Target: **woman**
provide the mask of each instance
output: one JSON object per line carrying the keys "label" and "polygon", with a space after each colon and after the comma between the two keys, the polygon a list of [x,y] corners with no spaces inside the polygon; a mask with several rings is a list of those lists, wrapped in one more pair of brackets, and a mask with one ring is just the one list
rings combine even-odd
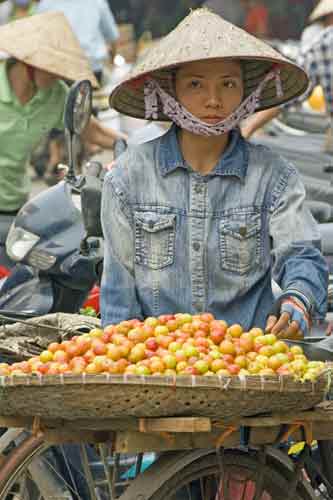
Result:
{"label": "woman", "polygon": [[[284,160],[262,146],[251,145],[241,137],[238,127],[240,121],[254,111],[285,102],[303,92],[307,85],[307,78],[304,72],[265,44],[205,9],[200,9],[190,14],[178,27],[153,48],[134,69],[130,77],[115,89],[111,96],[111,106],[124,113],[140,118],[172,121],[173,125],[165,135],[141,146],[129,148],[120,158],[106,178],[103,197],[102,222],[105,238],[105,265],[102,286],[102,319],[104,325],[131,318],[179,312],[200,313],[206,310],[229,322],[240,322],[246,329],[255,325],[277,334],[285,330],[287,335],[293,335],[300,329],[306,335],[313,317],[324,317],[326,308],[327,268],[318,248],[320,238],[316,223],[303,205],[304,189],[295,169]],[[274,300],[271,285],[272,277],[282,287],[282,293],[271,315]]]}

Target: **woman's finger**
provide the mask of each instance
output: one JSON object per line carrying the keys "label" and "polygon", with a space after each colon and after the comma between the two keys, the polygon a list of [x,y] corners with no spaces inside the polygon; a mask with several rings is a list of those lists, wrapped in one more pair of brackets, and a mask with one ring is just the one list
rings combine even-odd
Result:
{"label": "woman's finger", "polygon": [[277,321],[277,317],[273,315],[270,315],[267,320],[265,330],[266,333],[270,333],[272,328],[273,328]]}
{"label": "woman's finger", "polygon": [[290,318],[290,314],[286,312],[282,313],[279,319],[272,329],[271,332],[271,333],[276,335],[282,331],[282,330],[286,330],[288,327]]}

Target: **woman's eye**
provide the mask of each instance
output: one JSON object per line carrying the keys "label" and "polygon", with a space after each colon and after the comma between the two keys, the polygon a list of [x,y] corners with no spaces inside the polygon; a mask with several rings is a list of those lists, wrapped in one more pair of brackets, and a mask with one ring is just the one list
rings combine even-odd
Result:
{"label": "woman's eye", "polygon": [[201,84],[200,81],[197,80],[193,80],[189,82],[191,83],[189,84],[191,88],[196,89],[200,88]]}
{"label": "woman's eye", "polygon": [[235,81],[231,80],[226,80],[225,82],[224,80],[223,86],[227,88],[235,88],[237,85]]}

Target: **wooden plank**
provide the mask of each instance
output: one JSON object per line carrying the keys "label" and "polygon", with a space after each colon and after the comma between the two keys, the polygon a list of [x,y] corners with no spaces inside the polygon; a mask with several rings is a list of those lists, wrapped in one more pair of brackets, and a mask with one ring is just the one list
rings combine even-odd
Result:
{"label": "wooden plank", "polygon": [[[157,452],[162,451],[183,450],[198,449],[215,448],[218,437],[222,434],[221,430],[209,433],[198,433],[194,434],[188,433],[183,433],[171,434],[165,433],[159,434],[155,433],[127,432],[117,432],[114,444],[114,450],[120,453]],[[226,439],[225,446],[236,446],[239,442],[240,437],[239,432],[235,432]]]}
{"label": "wooden plank", "polygon": [[176,417],[178,418],[139,418],[139,431],[144,433],[161,432],[188,433],[206,432],[210,432],[212,427],[211,424],[211,420],[208,418],[194,417],[195,418],[187,417],[182,418]]}
{"label": "wooden plank", "polygon": [[46,430],[43,434],[44,441],[50,444],[80,443],[103,443],[112,441],[114,438],[114,434],[107,432],[96,432],[87,430],[79,431],[71,431],[64,429],[58,429],[54,430]]}
{"label": "wooden plank", "polygon": [[17,428],[21,428],[30,429],[33,421],[33,418],[29,417],[0,417],[0,427],[4,427],[8,428],[12,427]]}

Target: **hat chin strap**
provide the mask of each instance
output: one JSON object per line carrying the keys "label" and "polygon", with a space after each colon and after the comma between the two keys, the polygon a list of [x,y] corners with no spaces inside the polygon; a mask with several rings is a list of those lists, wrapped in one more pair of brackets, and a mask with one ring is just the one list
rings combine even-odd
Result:
{"label": "hat chin strap", "polygon": [[36,88],[35,75],[35,67],[32,66],[26,63],[25,64],[27,71],[28,77],[30,81],[30,83],[31,81]]}
{"label": "hat chin strap", "polygon": [[260,97],[262,92],[268,81],[275,79],[276,85],[277,96],[282,97],[283,93],[279,68],[275,68],[269,72],[254,92],[249,95],[240,105],[236,110],[225,119],[215,124],[208,124],[202,121],[193,115],[174,98],[162,89],[156,80],[150,79],[146,80],[144,87],[145,103],[145,115],[146,119],[158,119],[159,111],[159,101],[161,102],[163,114],[167,116],[180,127],[198,135],[215,136],[225,134],[234,128],[244,119],[253,113],[259,105]]}

